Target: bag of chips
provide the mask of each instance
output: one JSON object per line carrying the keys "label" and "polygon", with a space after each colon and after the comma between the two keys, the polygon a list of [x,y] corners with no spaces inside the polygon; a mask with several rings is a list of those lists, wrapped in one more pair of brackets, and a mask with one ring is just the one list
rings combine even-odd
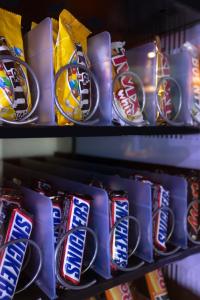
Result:
{"label": "bag of chips", "polygon": [[[14,61],[9,59],[5,59],[0,61],[0,116],[6,119],[11,120],[20,120],[26,116],[30,112],[31,108],[31,100],[28,82],[27,75],[25,68],[21,65]],[[0,9],[0,55],[9,55],[17,57],[22,60],[24,60],[24,56],[23,43],[21,32],[21,16],[15,14],[7,11],[3,9]]]}
{"label": "bag of chips", "polygon": [[[55,57],[56,62],[54,64],[56,74],[60,68],[70,63],[77,64],[81,64],[86,67],[88,67],[88,62],[85,54],[87,51],[87,38],[91,32],[76,19],[67,10],[63,10],[59,17],[59,30],[57,40],[56,42]],[[56,92],[57,98],[63,110],[74,120],[81,121],[85,119],[90,111],[91,107],[90,79],[88,73],[81,68],[70,68],[68,71],[64,71],[59,77],[56,87]],[[72,125],[72,123],[67,119],[56,109],[57,125]]]}

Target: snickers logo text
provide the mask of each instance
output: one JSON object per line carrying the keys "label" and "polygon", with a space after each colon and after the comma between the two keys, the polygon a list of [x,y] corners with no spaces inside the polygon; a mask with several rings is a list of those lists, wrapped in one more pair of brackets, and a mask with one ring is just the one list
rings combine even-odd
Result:
{"label": "snickers logo text", "polygon": [[59,205],[53,204],[53,215],[54,231],[54,244],[56,248],[58,240],[59,232],[59,227],[61,223],[62,214],[61,211],[61,207]]}
{"label": "snickers logo text", "polygon": [[[80,281],[82,266],[84,252],[86,236],[86,231],[78,230],[70,234],[65,242],[63,250],[63,257],[61,265],[61,273],[64,278],[70,280],[73,284],[78,284]],[[88,222],[90,207],[89,201],[73,196],[71,202],[69,212],[70,213],[68,223],[67,229],[69,230],[81,226],[87,226]]]}
{"label": "snickers logo text", "polygon": [[164,190],[162,186],[157,185],[155,188],[154,201],[154,210],[155,212],[157,208],[163,208],[162,210],[158,211],[158,212],[153,222],[155,242],[156,246],[161,250],[166,250],[166,241],[168,230],[168,215],[169,213],[167,209],[163,209],[168,207],[169,205],[169,192]]}
{"label": "snickers logo text", "polygon": [[[1,256],[0,265],[0,299],[4,300],[8,300],[12,299],[15,291],[23,262],[27,246],[27,244],[22,242],[20,243],[13,244],[5,248]],[[32,221],[30,217],[26,216],[23,212],[18,209],[14,209],[11,218],[5,242],[8,242],[12,240],[23,238],[29,239],[31,234],[32,228]]]}
{"label": "snickers logo text", "polygon": [[[116,228],[114,231],[113,235],[112,244],[112,257],[116,264],[117,264],[122,267],[126,267],[128,262],[128,239],[129,223],[128,218],[127,220],[123,220]],[[113,199],[112,202],[112,226],[118,221],[122,218],[129,215],[129,204],[127,199],[116,199],[118,200]]]}

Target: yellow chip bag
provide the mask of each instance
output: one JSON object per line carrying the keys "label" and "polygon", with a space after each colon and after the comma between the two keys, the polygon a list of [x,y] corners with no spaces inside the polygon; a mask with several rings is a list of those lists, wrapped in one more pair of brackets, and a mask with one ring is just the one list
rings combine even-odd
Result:
{"label": "yellow chip bag", "polygon": [[[31,109],[31,101],[28,83],[27,76],[25,68],[20,65],[12,60],[7,59],[0,61],[0,116],[6,119],[11,120],[19,120],[23,118]],[[11,55],[19,58],[24,61],[24,57],[23,42],[21,32],[21,16],[15,14],[7,11],[3,9],[0,9],[0,55]]]}
{"label": "yellow chip bag", "polygon": [[[69,70],[62,73],[57,81],[56,92],[58,100],[63,110],[74,120],[81,121],[86,118],[91,108],[90,79],[88,73],[81,68],[70,68]],[[88,64],[85,54],[87,50],[87,38],[91,32],[76,19],[67,10],[63,10],[59,17],[59,31],[55,49],[56,57],[55,72],[58,72],[59,69],[67,64],[73,63],[74,64],[81,64],[86,67]],[[56,110],[56,113],[58,125],[71,125],[73,124]]]}

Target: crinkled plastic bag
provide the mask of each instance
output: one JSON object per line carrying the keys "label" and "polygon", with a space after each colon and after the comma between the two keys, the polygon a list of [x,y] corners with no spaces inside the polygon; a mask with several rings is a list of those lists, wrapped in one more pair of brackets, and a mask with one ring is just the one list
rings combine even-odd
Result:
{"label": "crinkled plastic bag", "polygon": [[[59,17],[59,30],[55,50],[55,60],[54,64],[55,68],[55,72],[58,72],[61,67],[71,63],[75,64],[79,63],[88,68],[88,62],[85,54],[87,51],[87,38],[91,32],[66,10],[63,10]],[[69,70],[62,73],[57,81],[56,92],[58,100],[63,110],[73,119],[80,121],[84,120],[87,116],[91,108],[90,79],[87,72],[80,68],[70,68]],[[72,125],[72,123],[67,119],[56,109],[57,121],[58,125]],[[53,28],[55,23],[54,21]]]}
{"label": "crinkled plastic bag", "polygon": [[[26,116],[31,109],[31,100],[28,82],[27,75],[25,68],[20,65],[12,60],[7,59],[0,62],[0,116],[6,119],[11,120],[19,120]],[[19,58],[24,61],[24,57],[23,42],[21,32],[21,16],[15,14],[0,8],[0,55],[11,55]]]}

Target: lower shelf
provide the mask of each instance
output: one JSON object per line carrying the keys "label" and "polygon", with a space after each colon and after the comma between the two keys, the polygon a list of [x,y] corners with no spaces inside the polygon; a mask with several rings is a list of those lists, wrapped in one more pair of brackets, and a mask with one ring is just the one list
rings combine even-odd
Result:
{"label": "lower shelf", "polygon": [[[72,300],[75,299],[79,300],[83,300],[92,296],[94,296],[104,291],[122,283],[135,280],[145,275],[145,274],[163,266],[182,259],[187,257],[193,254],[200,253],[200,246],[194,246],[186,250],[182,250],[173,255],[168,257],[160,258],[155,262],[151,264],[146,264],[142,267],[135,271],[129,272],[119,272],[114,278],[107,280],[103,279],[95,274],[93,273],[88,273],[87,280],[94,276],[97,280],[97,283],[90,288],[78,291],[74,291],[70,290],[66,291],[58,291],[58,300],[64,300],[68,299]],[[44,300],[48,299],[36,286],[32,286],[32,287],[28,289],[23,293],[15,296],[13,300],[20,300],[24,299],[35,300],[40,298],[40,300]]]}

